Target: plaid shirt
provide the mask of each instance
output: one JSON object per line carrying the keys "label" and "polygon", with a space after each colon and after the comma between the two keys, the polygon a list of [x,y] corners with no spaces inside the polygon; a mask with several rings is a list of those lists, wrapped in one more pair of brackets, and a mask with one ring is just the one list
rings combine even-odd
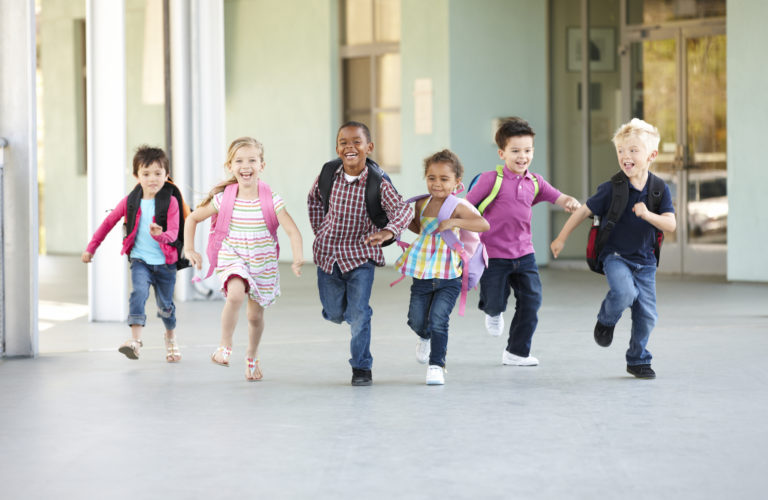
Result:
{"label": "plaid shirt", "polygon": [[[366,244],[365,239],[370,235],[381,230],[373,224],[367,213],[365,199],[365,189],[368,172],[367,167],[356,180],[347,183],[342,165],[336,171],[334,181],[330,192],[328,213],[324,214],[322,201],[316,179],[308,195],[308,208],[311,227],[315,235],[313,246],[313,255],[315,264],[328,274],[332,273],[334,263],[338,264],[342,273],[348,272],[371,260],[378,266],[384,266],[384,256],[381,247]],[[413,214],[411,207],[407,204],[386,179],[382,179],[381,188],[382,206],[390,222],[385,228],[397,237],[411,222]]]}

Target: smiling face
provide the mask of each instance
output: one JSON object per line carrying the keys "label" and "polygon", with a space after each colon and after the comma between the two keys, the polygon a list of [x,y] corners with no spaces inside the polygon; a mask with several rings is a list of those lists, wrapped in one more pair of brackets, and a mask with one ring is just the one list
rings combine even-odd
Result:
{"label": "smiling face", "polygon": [[444,199],[456,189],[461,179],[456,177],[455,167],[449,163],[445,162],[433,162],[427,168],[425,177],[428,191],[431,196],[435,199]]}
{"label": "smiling face", "polygon": [[534,150],[533,141],[533,137],[528,135],[523,135],[519,136],[513,136],[508,139],[504,149],[498,150],[499,156],[504,162],[506,167],[511,171],[520,175],[524,175],[532,162]]}
{"label": "smiling face", "polygon": [[344,127],[338,131],[336,151],[341,159],[346,173],[354,176],[359,175],[365,167],[365,163],[368,155],[373,151],[374,144],[368,140],[362,128],[358,127]]}
{"label": "smiling face", "polygon": [[634,179],[641,182],[645,180],[650,165],[658,154],[657,150],[649,151],[647,145],[641,138],[636,135],[629,135],[624,139],[616,142],[616,146],[617,156],[620,167],[630,180]]}
{"label": "smiling face", "polygon": [[264,163],[262,157],[262,151],[257,147],[250,145],[244,145],[237,149],[232,156],[232,158],[227,165],[228,170],[232,173],[240,186],[246,187],[257,183],[259,174],[261,173],[264,167]]}
{"label": "smiling face", "polygon": [[159,162],[154,162],[148,165],[139,165],[136,177],[142,188],[143,196],[144,199],[153,199],[160,190],[163,187],[169,176],[165,169],[161,166]]}

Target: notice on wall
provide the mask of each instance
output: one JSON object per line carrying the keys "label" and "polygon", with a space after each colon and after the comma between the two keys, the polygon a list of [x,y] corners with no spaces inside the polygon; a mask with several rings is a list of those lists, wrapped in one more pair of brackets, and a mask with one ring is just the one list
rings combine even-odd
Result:
{"label": "notice on wall", "polygon": [[433,123],[432,119],[433,111],[433,94],[432,79],[428,78],[422,78],[414,80],[414,133],[418,135],[425,135],[432,134],[433,130]]}

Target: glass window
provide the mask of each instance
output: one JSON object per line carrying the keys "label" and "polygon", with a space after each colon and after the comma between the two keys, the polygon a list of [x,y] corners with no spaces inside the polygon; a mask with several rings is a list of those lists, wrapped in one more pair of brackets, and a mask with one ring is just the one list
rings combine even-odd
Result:
{"label": "glass window", "polygon": [[627,24],[648,24],[679,20],[713,17],[721,17],[726,15],[726,0],[627,0]]}

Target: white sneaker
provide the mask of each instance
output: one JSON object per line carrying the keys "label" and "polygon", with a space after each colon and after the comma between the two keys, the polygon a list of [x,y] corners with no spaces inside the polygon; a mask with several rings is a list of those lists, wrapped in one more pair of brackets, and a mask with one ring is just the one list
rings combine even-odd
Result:
{"label": "white sneaker", "polygon": [[428,385],[444,385],[445,382],[444,377],[444,371],[443,367],[436,365],[430,365],[427,370],[426,383]]}
{"label": "white sneaker", "polygon": [[496,316],[491,316],[487,314],[485,316],[485,326],[487,331],[491,336],[498,337],[502,335],[504,328],[503,312]]}
{"label": "white sneaker", "polygon": [[518,356],[511,353],[505,350],[502,357],[502,365],[523,366],[537,366],[539,363],[538,359],[532,356],[524,357]]}
{"label": "white sneaker", "polygon": [[429,358],[431,350],[431,339],[426,339],[419,337],[416,348],[416,360],[422,364],[426,364]]}

